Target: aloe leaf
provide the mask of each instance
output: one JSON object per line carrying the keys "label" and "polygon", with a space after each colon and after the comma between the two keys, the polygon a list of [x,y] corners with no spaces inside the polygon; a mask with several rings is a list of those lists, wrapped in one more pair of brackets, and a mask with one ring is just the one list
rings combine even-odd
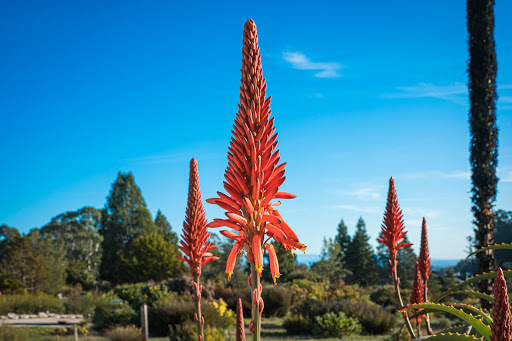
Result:
{"label": "aloe leaf", "polygon": [[436,334],[456,333],[462,333],[463,329],[464,329],[465,325],[458,325],[456,326],[450,327],[440,331]]}
{"label": "aloe leaf", "polygon": [[494,302],[494,297],[490,295],[476,291],[466,290],[462,290],[458,291],[452,291],[451,294],[466,294],[471,296],[475,296],[479,298],[484,299],[492,303]]}
{"label": "aloe leaf", "polygon": [[[445,292],[434,301],[434,303],[437,303],[442,299],[452,292],[466,285],[473,283],[478,282],[482,280],[493,279],[496,277],[496,272],[488,272],[490,273],[486,273],[480,274],[456,285]],[[505,278],[512,278],[512,270],[507,270],[503,272],[503,274]]]}
{"label": "aloe leaf", "polygon": [[482,252],[488,250],[508,249],[512,249],[512,244],[507,244],[503,243],[501,244],[495,244],[480,248],[474,251],[467,256],[467,258],[477,253]]}
{"label": "aloe leaf", "polygon": [[446,334],[439,334],[428,337],[428,341],[482,341],[485,339],[481,338],[475,338],[474,336],[470,335],[454,333],[448,333]]}
{"label": "aloe leaf", "polygon": [[458,317],[464,321],[470,324],[475,329],[483,335],[486,339],[490,341],[491,335],[491,330],[489,326],[485,325],[482,321],[467,313],[452,306],[448,306],[443,304],[431,303],[420,303],[418,304],[414,304],[403,307],[399,311],[422,308],[427,309],[430,311],[439,311],[449,313]]}
{"label": "aloe leaf", "polygon": [[459,304],[458,303],[450,305],[456,308],[469,310],[470,312],[483,317],[485,321],[491,325],[492,323],[492,319],[489,314],[486,313],[482,310],[474,306],[469,305],[465,304]]}

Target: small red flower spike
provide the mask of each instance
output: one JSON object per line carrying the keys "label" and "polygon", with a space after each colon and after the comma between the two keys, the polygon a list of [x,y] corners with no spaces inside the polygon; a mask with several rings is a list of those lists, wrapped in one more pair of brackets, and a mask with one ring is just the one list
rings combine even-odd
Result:
{"label": "small red flower spike", "polygon": [[493,316],[493,322],[491,326],[491,341],[511,341],[511,318],[509,306],[509,301],[507,293],[507,285],[501,268],[499,268],[496,277],[494,285],[494,293]]}
{"label": "small red flower spike", "polygon": [[219,247],[208,242],[210,235],[208,232],[207,223],[201,197],[197,165],[197,161],[193,158],[190,163],[190,172],[188,200],[183,230],[180,243],[180,248],[184,255],[176,257],[186,262],[189,265],[191,273],[194,279],[193,283],[194,289],[193,299],[195,303],[196,313],[195,317],[198,324],[198,340],[204,340],[204,335],[203,328],[204,320],[201,315],[201,293],[202,287],[199,282],[202,267],[212,261],[219,258],[214,256],[208,251]]}
{"label": "small red flower spike", "polygon": [[236,310],[236,341],[245,341],[245,324],[244,326],[243,312],[242,301],[239,297]]}
{"label": "small red flower spike", "polygon": [[[413,288],[411,293],[410,304],[424,303],[424,289],[419,266],[419,262],[416,262],[416,269],[413,282]],[[414,319],[416,323],[417,328],[418,336],[420,336],[420,328],[421,316],[419,316]],[[418,311],[413,309],[412,313],[414,314]]]}
{"label": "small red flower spike", "polygon": [[422,280],[426,283],[432,271],[431,268],[431,259],[429,253],[426,219],[424,217],[422,223],[421,243],[419,256],[418,258],[419,268]]}

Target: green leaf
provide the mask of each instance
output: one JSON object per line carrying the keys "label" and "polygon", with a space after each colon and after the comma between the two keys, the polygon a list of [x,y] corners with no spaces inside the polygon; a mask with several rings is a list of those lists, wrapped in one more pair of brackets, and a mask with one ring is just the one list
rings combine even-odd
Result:
{"label": "green leaf", "polygon": [[475,338],[474,336],[470,335],[454,333],[449,333],[445,334],[439,334],[428,337],[428,341],[475,341],[477,340],[482,341],[485,339],[481,338]]}
{"label": "green leaf", "polygon": [[512,249],[512,244],[507,244],[503,243],[501,244],[497,244],[489,245],[489,246],[478,249],[468,255],[467,258],[477,253],[482,252],[488,250],[508,249]]}
{"label": "green leaf", "polygon": [[475,296],[479,298],[484,299],[492,303],[494,302],[494,297],[490,295],[476,291],[468,290],[461,290],[457,291],[452,291],[451,294],[466,294],[471,296]]}
{"label": "green leaf", "polygon": [[483,317],[485,321],[491,325],[492,323],[492,319],[489,314],[488,314],[482,310],[474,306],[469,305],[465,304],[460,304],[456,303],[451,305],[452,306],[456,308],[469,310],[470,312]]}
{"label": "green leaf", "polygon": [[485,325],[482,321],[467,313],[452,306],[448,306],[443,304],[431,303],[421,303],[409,305],[400,309],[399,311],[422,308],[427,309],[430,311],[439,311],[449,313],[458,317],[471,325],[475,329],[483,335],[486,339],[490,341],[491,335],[491,330],[489,326]]}
{"label": "green leaf", "polygon": [[[482,280],[493,279],[496,277],[496,272],[488,272],[490,273],[486,273],[480,274],[467,280],[456,285],[445,292],[436,300],[435,299],[434,303],[438,303],[438,302],[449,294],[466,285],[473,283],[478,282]],[[512,278],[512,272],[511,270],[507,270],[503,272],[503,274],[505,278]]]}
{"label": "green leaf", "polygon": [[437,333],[437,335],[441,334],[452,333],[462,333],[463,329],[464,329],[465,325],[461,324],[463,325],[459,325],[447,328],[447,329],[442,330]]}

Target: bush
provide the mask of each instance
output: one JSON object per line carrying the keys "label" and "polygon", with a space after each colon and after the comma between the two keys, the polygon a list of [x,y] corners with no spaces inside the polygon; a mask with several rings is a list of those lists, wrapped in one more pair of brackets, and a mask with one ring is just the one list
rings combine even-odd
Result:
{"label": "bush", "polygon": [[2,324],[0,324],[0,341],[24,341],[28,340],[28,336],[22,328],[19,328]]}
{"label": "bush", "polygon": [[376,288],[370,295],[370,300],[384,307],[395,307],[397,303],[397,299],[395,295],[395,288],[391,285],[381,286]]}
{"label": "bush", "polygon": [[7,313],[28,314],[36,314],[39,312],[44,312],[49,311],[55,313],[65,313],[64,301],[54,296],[40,293],[41,294],[13,295],[0,295],[0,315],[6,315]]}
{"label": "bush", "polygon": [[116,326],[108,330],[106,333],[107,338],[111,341],[143,341],[143,335],[141,329],[138,328],[132,325],[128,325],[126,326]]}
{"label": "bush", "polygon": [[[55,329],[55,334],[58,336],[74,335],[74,326],[70,326],[68,327],[59,327]],[[77,327],[77,331],[79,335],[88,335],[89,331],[86,325],[78,325]]]}
{"label": "bush", "polygon": [[159,285],[149,286],[144,283],[138,283],[134,284],[126,284],[115,287],[114,290],[115,294],[123,300],[127,301],[134,309],[138,311],[141,305],[145,303],[151,305],[155,302],[162,299],[168,298],[170,299],[176,296],[176,295],[168,291],[168,287],[163,285]]}
{"label": "bush", "polygon": [[64,301],[64,305],[66,313],[81,314],[85,316],[94,314],[95,303],[98,298],[98,296],[94,294],[90,293],[86,293],[74,292],[67,297]]}
{"label": "bush", "polygon": [[[242,288],[235,288],[220,286],[215,287],[215,298],[222,299],[227,303],[227,307],[235,312],[238,303],[238,299],[241,298],[242,300],[243,312],[244,316],[250,316],[252,307],[251,303],[252,301],[251,289],[247,286]],[[265,304],[266,307],[266,301]]]}
{"label": "bush", "polygon": [[321,316],[315,317],[315,325],[313,329],[313,334],[320,334],[325,336],[342,337],[343,335],[360,334],[362,330],[361,326],[357,319],[353,318],[348,318],[344,313],[340,312],[336,315],[335,313],[327,313]]}
{"label": "bush", "polygon": [[263,314],[266,316],[273,316],[282,317],[286,315],[290,307],[291,303],[291,292],[285,288],[281,286],[270,286],[265,288],[262,292],[262,296],[264,303],[264,309]]}
{"label": "bush", "polygon": [[93,321],[97,327],[101,329],[118,325],[128,325],[137,323],[138,315],[127,303],[117,304],[111,304],[111,300],[119,300],[119,298],[112,294],[103,294],[96,301]]}
{"label": "bush", "polygon": [[289,334],[306,334],[311,332],[313,324],[312,320],[309,316],[305,316],[298,314],[300,315],[291,315],[287,317],[284,321],[283,326]]}

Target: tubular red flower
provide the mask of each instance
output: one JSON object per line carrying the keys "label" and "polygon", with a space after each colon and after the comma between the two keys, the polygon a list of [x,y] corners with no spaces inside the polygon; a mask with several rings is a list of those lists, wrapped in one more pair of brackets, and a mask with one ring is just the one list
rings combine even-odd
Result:
{"label": "tubular red flower", "polygon": [[396,255],[399,249],[403,247],[411,246],[411,243],[402,243],[403,239],[407,232],[404,232],[403,214],[399,206],[395,186],[394,179],[390,177],[387,203],[382,226],[381,237],[377,240],[388,247],[390,254],[391,261],[396,261]]}
{"label": "tubular red flower", "polygon": [[491,341],[511,341],[511,320],[506,282],[501,268],[499,268],[496,277],[494,285],[494,293],[493,316],[493,322],[491,326]]}
{"label": "tubular red flower", "polygon": [[431,266],[431,259],[430,259],[428,243],[427,232],[426,220],[427,219],[423,218],[422,227],[421,239],[421,243],[419,255],[418,260],[421,277],[424,282],[427,282],[430,274],[432,273]]}
{"label": "tubular red flower", "polygon": [[232,136],[228,150],[228,165],[225,171],[224,188],[228,194],[217,192],[219,198],[208,199],[207,202],[215,204],[227,211],[228,220],[215,220],[208,225],[213,228],[224,226],[243,232],[245,237],[241,249],[245,248],[248,258],[260,275],[263,268],[263,239],[265,235],[276,238],[287,248],[291,250],[298,249],[305,250],[306,246],[300,243],[296,234],[273,207],[272,199],[291,199],[297,197],[293,194],[279,191],[286,178],[285,173],[286,163],[280,163],[280,153],[277,148],[278,134],[274,126],[274,118],[271,118],[270,97],[266,98],[266,83],[263,77],[261,59],[258,43],[258,37],[254,21],[250,20],[244,26],[240,97],[240,102],[232,130]]}
{"label": "tubular red flower", "polygon": [[276,255],[274,247],[272,244],[269,243],[265,245],[269,255],[269,262],[273,280],[275,285],[276,283],[276,278],[280,277],[278,260]]}
{"label": "tubular red flower", "polygon": [[234,267],[236,263],[236,258],[242,246],[242,242],[236,241],[233,246],[229,255],[228,258],[226,265],[226,272],[228,276],[228,280],[230,280],[233,273]]}
{"label": "tubular red flower", "polygon": [[197,165],[197,161],[193,158],[190,163],[190,171],[188,201],[182,236],[181,237],[181,244],[180,248],[184,254],[184,257],[178,256],[177,258],[186,262],[190,267],[192,276],[201,276],[201,267],[214,260],[218,259],[218,257],[214,257],[206,251],[219,247],[206,242],[210,236],[207,229],[207,222],[201,198]]}

